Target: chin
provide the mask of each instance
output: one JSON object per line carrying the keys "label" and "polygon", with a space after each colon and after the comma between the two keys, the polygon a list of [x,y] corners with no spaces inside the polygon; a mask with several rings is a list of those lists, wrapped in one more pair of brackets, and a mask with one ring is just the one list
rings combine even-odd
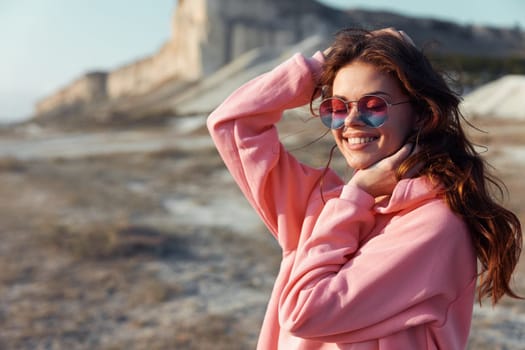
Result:
{"label": "chin", "polygon": [[348,150],[344,147],[339,147],[339,150],[344,157],[348,166],[354,170],[358,170],[365,169],[371,166],[377,162],[381,159],[379,152],[371,150],[365,151]]}
{"label": "chin", "polygon": [[376,161],[373,160],[363,161],[347,160],[347,165],[351,168],[355,170],[360,170],[365,169],[373,165]]}

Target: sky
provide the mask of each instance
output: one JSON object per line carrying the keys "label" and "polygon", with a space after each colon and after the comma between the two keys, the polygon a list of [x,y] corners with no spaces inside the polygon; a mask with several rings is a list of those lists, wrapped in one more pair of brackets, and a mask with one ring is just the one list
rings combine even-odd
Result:
{"label": "sky", "polygon": [[[171,28],[170,24],[177,0],[0,0],[0,123],[21,121],[31,116],[36,102],[88,72],[98,70],[108,71],[156,52],[169,37]],[[518,25],[525,31],[525,0],[480,1],[476,0],[441,0],[437,2],[426,2],[419,0],[320,0],[325,3],[340,8],[359,8],[389,10],[410,16],[421,16],[455,21],[461,24],[479,24],[503,27],[514,27]]]}

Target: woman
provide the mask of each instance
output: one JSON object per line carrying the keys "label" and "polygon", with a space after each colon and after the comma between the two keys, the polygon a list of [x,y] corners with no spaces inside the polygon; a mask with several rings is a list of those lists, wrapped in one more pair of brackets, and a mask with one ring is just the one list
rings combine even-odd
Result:
{"label": "woman", "polygon": [[[404,33],[388,29],[379,31],[343,30],[338,34],[331,48],[310,58],[298,54],[271,71],[249,82],[233,94],[209,117],[208,127],[224,161],[245,195],[283,248],[282,261],[260,335],[258,349],[464,349],[467,343],[478,275],[476,257],[480,263],[479,297],[490,297],[495,304],[504,294],[516,297],[509,285],[510,276],[518,261],[521,245],[521,227],[516,216],[493,201],[486,187],[494,183],[485,173],[483,162],[463,133],[458,109],[459,99]],[[330,128],[337,147],[355,174],[347,181],[329,169],[315,169],[302,164],[286,151],[279,141],[275,125],[281,118],[283,111],[313,102],[320,95],[322,100],[317,111],[321,121]]]}

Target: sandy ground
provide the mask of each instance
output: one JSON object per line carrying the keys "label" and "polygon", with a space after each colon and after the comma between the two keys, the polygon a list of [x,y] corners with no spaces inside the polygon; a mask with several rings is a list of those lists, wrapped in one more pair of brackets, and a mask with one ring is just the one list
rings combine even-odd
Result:
{"label": "sandy ground", "polygon": [[[15,131],[2,131],[0,143],[0,234],[0,349],[250,349],[254,346],[279,262],[279,250],[234,184],[219,158],[202,126],[203,118],[175,119],[166,125],[122,130],[98,130],[87,133],[67,133],[30,127]],[[485,127],[491,133],[475,135],[479,141],[490,146],[487,156],[509,187],[510,196],[506,203],[524,219],[525,215],[523,177],[525,162],[524,124],[494,123]],[[476,308],[469,349],[525,349],[525,302],[506,299],[494,309],[488,303]],[[300,120],[290,118],[290,125],[282,125],[284,139],[297,154],[315,165],[322,166],[327,158],[329,143],[326,139],[306,146],[322,130]],[[522,262],[514,279],[518,290],[525,295],[525,268]],[[334,166],[343,168],[337,159]]]}

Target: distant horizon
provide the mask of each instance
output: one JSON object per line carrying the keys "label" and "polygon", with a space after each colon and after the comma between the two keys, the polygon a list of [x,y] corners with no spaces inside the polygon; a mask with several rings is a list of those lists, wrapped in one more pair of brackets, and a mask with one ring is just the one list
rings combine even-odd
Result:
{"label": "distant horizon", "polygon": [[[0,41],[4,44],[0,61],[0,123],[22,121],[32,116],[36,102],[54,93],[88,72],[95,71],[109,72],[117,68],[156,53],[170,37],[171,21],[177,2],[172,0],[157,0],[154,6],[130,6],[126,0],[115,0],[108,2],[97,0],[71,2],[64,0],[49,0],[44,4],[35,0],[18,2],[12,1],[0,4]],[[464,25],[480,25],[510,29],[518,27],[523,31],[525,27],[525,1],[515,0],[502,0],[495,4],[480,6],[475,1],[462,1],[442,0],[439,7],[435,8],[414,0],[399,0],[393,3],[389,0],[361,1],[333,0],[319,0],[323,3],[342,9],[356,9],[393,12],[405,16],[449,21]],[[465,6],[471,10],[465,12]]]}
{"label": "distant horizon", "polygon": [[477,25],[501,28],[514,28],[519,27],[523,32],[525,29],[525,1],[521,0],[502,0],[497,3],[483,4],[485,6],[480,6],[479,1],[473,0],[465,0],[461,1],[449,0],[441,0],[438,7],[431,7],[428,3],[417,0],[398,0],[394,2],[390,0],[318,0],[319,2],[342,9],[362,9],[376,11],[388,11],[411,17],[428,18],[454,22],[463,25]]}

